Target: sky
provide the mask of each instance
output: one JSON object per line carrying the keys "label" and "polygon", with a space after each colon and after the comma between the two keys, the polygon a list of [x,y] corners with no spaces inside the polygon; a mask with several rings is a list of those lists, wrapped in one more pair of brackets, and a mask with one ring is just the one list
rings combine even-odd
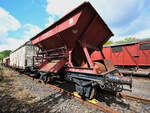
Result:
{"label": "sky", "polygon": [[111,38],[112,41],[115,41],[120,40],[127,37],[135,37],[141,39],[146,38],[150,38],[150,0],[0,0],[0,51],[7,49],[13,50],[17,48],[28,40],[47,27],[63,16],[68,12],[79,5],[80,4],[85,1],[89,1],[97,11],[114,34],[114,37]]}

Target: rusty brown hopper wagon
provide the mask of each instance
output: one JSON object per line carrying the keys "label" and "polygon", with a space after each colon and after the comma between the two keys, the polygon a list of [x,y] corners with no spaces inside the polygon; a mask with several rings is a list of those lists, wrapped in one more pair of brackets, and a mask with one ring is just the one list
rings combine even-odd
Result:
{"label": "rusty brown hopper wagon", "polygon": [[[59,74],[60,76],[75,82],[77,92],[81,95],[89,98],[93,97],[95,90],[95,86],[99,85],[101,88],[110,89],[113,91],[119,91],[123,90],[119,86],[124,84],[131,85],[131,81],[124,78],[117,77],[118,71],[110,65],[110,61],[106,61],[103,55],[102,51],[102,47],[105,42],[110,39],[113,34],[96,11],[89,2],[85,2],[79,6],[60,19],[50,26],[41,32],[31,39],[32,43],[40,49],[37,53],[37,59],[40,59],[42,61],[40,67],[41,77],[45,82],[47,77],[50,77],[55,74]],[[99,50],[103,57],[103,60],[99,61],[92,61],[90,56],[95,50]],[[110,85],[115,82],[115,87]]]}

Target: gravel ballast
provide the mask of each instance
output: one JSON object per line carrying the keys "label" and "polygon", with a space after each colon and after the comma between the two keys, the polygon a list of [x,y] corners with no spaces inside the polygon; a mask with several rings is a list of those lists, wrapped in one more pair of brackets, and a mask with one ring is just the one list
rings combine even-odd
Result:
{"label": "gravel ballast", "polygon": [[[6,68],[4,68],[4,73],[3,77],[4,79],[0,84],[0,112],[5,113],[9,112],[16,113],[68,113],[96,113],[98,112],[103,113],[104,111],[100,109],[84,104],[76,99],[72,97],[70,97],[52,88],[46,86],[30,79],[28,77],[24,76]],[[122,113],[149,113],[150,111],[150,104],[142,103],[143,102],[128,99],[120,98],[111,95],[107,92],[103,91],[99,91],[97,96],[96,99],[100,102],[98,103],[107,107]],[[74,91],[73,83],[65,82],[58,81],[56,84],[52,82],[51,83],[61,88],[63,88],[68,91]],[[140,83],[139,85],[133,85],[133,89],[135,89],[133,95],[135,91],[140,90],[142,89],[136,89],[136,87],[139,88],[139,86],[142,87]],[[143,93],[144,92],[140,91],[142,92],[136,95],[139,95]],[[138,84],[135,80],[134,83]],[[146,86],[147,90],[148,86]]]}
{"label": "gravel ballast", "polygon": [[81,102],[73,98],[61,93],[60,92],[34,81],[13,71],[6,68],[4,70],[4,79],[0,84],[0,113],[6,113],[10,112],[15,113],[95,113],[100,112],[102,113],[105,112],[99,109],[93,108],[91,106],[84,104]]}

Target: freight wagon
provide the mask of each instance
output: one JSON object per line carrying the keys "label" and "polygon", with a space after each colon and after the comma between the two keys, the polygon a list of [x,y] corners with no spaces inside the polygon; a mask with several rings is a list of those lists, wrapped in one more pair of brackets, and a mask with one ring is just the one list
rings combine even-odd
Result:
{"label": "freight wagon", "polygon": [[[96,92],[95,87],[98,87],[105,90],[109,90],[115,92],[123,90],[123,85],[127,85],[132,86],[132,79],[125,78],[119,76],[120,74],[117,69],[112,66],[110,61],[105,59],[102,51],[102,47],[105,42],[110,39],[114,35],[93,7],[89,2],[85,2],[79,6],[60,19],[50,26],[41,32],[31,39],[33,45],[39,48],[41,51],[37,52],[37,59],[41,59],[40,68],[40,77],[46,84],[49,77],[60,75],[60,77],[71,81],[75,83],[76,90],[78,94],[85,98],[93,98]],[[103,60],[98,60],[92,61],[90,56],[96,49],[103,56]]]}
{"label": "freight wagon", "polygon": [[9,66],[10,64],[10,57],[9,56],[2,59],[2,64],[6,66]]}
{"label": "freight wagon", "polygon": [[22,70],[28,70],[33,68],[37,62],[36,63],[35,57],[37,49],[36,47],[32,45],[31,41],[27,41],[27,42],[12,52],[10,54],[10,66],[17,69]]}
{"label": "freight wagon", "polygon": [[[120,71],[124,73],[132,73],[146,75],[150,74],[150,41],[150,37],[149,39],[145,39],[132,42],[120,44],[116,44],[108,45],[103,47],[103,52],[105,56],[106,59],[108,59],[112,60],[113,64],[114,65],[120,69],[125,69]],[[94,60],[98,60],[102,59],[102,56],[98,53],[100,52],[96,51],[91,55],[93,61]],[[146,68],[148,70],[141,70],[142,68]],[[136,70],[134,71],[129,71],[132,69]],[[130,70],[126,70],[129,69],[131,69]]]}

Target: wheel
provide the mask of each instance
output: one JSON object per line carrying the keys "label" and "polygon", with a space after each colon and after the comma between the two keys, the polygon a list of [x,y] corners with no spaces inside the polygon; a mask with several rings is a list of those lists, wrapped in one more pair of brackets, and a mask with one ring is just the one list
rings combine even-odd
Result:
{"label": "wheel", "polygon": [[61,81],[64,81],[65,77],[66,73],[67,74],[64,67],[60,69],[58,73],[59,77]]}
{"label": "wheel", "polygon": [[43,82],[46,84],[47,84],[48,80],[48,75],[46,75],[42,77]]}
{"label": "wheel", "polygon": [[91,92],[89,99],[91,100],[92,99],[96,96],[96,87],[92,87]]}

